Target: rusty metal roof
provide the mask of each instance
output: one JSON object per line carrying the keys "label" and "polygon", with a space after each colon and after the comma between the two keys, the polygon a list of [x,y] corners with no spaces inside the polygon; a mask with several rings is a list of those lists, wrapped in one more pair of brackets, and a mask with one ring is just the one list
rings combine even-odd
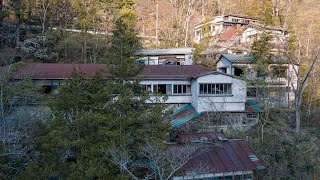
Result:
{"label": "rusty metal roof", "polygon": [[[106,69],[106,65],[100,64],[62,64],[40,63],[31,63],[25,65],[19,69],[14,77],[14,79],[22,79],[28,76],[32,77],[32,79],[68,79],[72,77],[72,74],[73,70],[81,71],[85,76],[87,78],[91,78],[95,75],[97,70],[102,69],[100,70]],[[105,77],[109,77],[112,75],[104,73],[102,76]]]}
{"label": "rusty metal roof", "polygon": [[[91,78],[95,75],[97,70],[106,70],[107,66],[103,64],[64,64],[42,63],[30,63],[32,64],[27,64],[20,68],[14,77],[14,79],[22,79],[30,75],[34,79],[68,79],[72,77],[72,73],[74,69],[80,71],[84,74],[86,78]],[[194,65],[146,65],[137,77],[147,79],[172,79],[176,80],[187,79],[191,77],[209,72],[211,71],[206,68],[200,66]],[[104,72],[102,75],[103,78],[111,77],[111,73]]]}
{"label": "rusty metal roof", "polygon": [[[200,164],[205,168],[205,172],[196,172],[197,174],[201,173],[205,174],[212,173],[234,172],[241,171],[252,171],[265,168],[263,161],[259,159],[255,153],[249,145],[247,141],[238,139],[234,140],[228,140],[223,132],[203,132],[199,133],[192,133],[180,134],[177,139],[178,143],[201,143],[203,144],[202,153],[188,161],[183,168],[184,172],[189,172],[193,171]],[[203,152],[203,148],[207,149]]]}
{"label": "rusty metal roof", "polygon": [[208,69],[201,66],[193,65],[150,65],[145,67],[143,70],[139,75],[139,77],[141,77],[145,79],[169,79],[182,80],[190,78],[199,75],[212,71]]}

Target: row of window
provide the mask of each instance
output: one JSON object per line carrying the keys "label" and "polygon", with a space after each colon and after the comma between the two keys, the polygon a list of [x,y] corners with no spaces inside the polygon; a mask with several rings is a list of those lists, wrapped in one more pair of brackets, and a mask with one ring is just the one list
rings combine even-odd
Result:
{"label": "row of window", "polygon": [[[187,84],[181,85],[180,85],[174,84],[175,85],[168,84],[156,84],[152,85],[142,85],[143,89],[148,92],[151,92],[161,94],[168,94],[166,95],[173,94],[191,94],[191,85],[185,85]],[[231,95],[232,93],[232,84],[200,84],[199,89],[199,93],[202,94],[222,95]]]}
{"label": "row of window", "polygon": [[191,94],[191,85],[178,85],[174,84],[173,87],[173,92],[172,89],[172,85],[170,84],[155,84],[153,85],[142,85],[143,89],[149,92],[151,92],[161,94]]}
{"label": "row of window", "polygon": [[199,93],[201,94],[205,94],[222,95],[231,95],[232,93],[232,88],[231,84],[200,84],[200,88]]}

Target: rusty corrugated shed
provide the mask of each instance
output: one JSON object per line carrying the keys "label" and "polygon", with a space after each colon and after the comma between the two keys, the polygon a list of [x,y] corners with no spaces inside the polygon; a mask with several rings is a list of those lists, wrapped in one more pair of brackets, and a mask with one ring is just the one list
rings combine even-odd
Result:
{"label": "rusty corrugated shed", "polygon": [[[228,140],[223,132],[203,132],[199,133],[190,133],[182,134],[178,135],[177,141],[181,144],[196,143],[202,143],[203,145],[202,152],[197,156],[188,161],[183,168],[184,172],[190,172],[194,170],[201,163],[205,169],[205,174],[212,173],[222,173],[231,172],[248,171],[252,171],[265,168],[263,161],[259,159],[255,153],[249,145],[247,141],[243,140]],[[203,151],[204,147],[207,150]]]}

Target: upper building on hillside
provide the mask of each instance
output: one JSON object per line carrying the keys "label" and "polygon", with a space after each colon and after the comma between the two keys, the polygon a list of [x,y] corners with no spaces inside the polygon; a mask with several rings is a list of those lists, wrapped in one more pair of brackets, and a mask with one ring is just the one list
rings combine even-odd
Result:
{"label": "upper building on hillside", "polygon": [[135,54],[141,56],[136,62],[137,64],[154,65],[192,65],[193,63],[193,58],[194,48],[172,48],[168,49],[142,49],[135,52]]}
{"label": "upper building on hillside", "polygon": [[194,37],[193,39],[195,43],[200,43],[203,38],[209,36],[215,36],[223,32],[236,25],[241,26],[247,25],[250,23],[255,23],[259,21],[258,18],[246,16],[234,15],[226,15],[224,16],[216,16],[206,22],[203,22],[196,26],[194,32]]}
{"label": "upper building on hillside", "polygon": [[[221,54],[248,54],[250,51],[254,41],[258,40],[263,33],[268,34],[270,38],[269,42],[272,48],[271,47],[270,53],[277,54],[285,52],[285,47],[287,44],[288,39],[290,35],[289,31],[283,28],[269,26],[265,26],[259,23],[259,21],[253,18],[238,16],[242,17],[242,21],[231,23],[228,21],[218,21],[222,16],[216,16],[213,21],[205,22],[201,24],[195,28],[195,33],[194,42],[200,43],[204,37],[209,37],[210,39],[206,45],[206,50],[199,54],[208,62],[215,61],[219,58]],[[207,27],[211,27],[215,26],[216,25],[220,28],[210,28],[207,31]],[[227,19],[234,18],[234,16],[227,16]],[[249,20],[244,20],[247,18]]]}

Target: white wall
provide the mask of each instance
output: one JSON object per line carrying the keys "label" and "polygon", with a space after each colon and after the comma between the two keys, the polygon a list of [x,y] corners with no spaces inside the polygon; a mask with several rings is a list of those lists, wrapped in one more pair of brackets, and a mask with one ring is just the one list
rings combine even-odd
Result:
{"label": "white wall", "polygon": [[223,57],[219,60],[221,61],[218,61],[217,65],[217,69],[219,72],[219,68],[227,68],[227,72],[225,73],[230,74],[231,74],[231,62],[227,60]]}
{"label": "white wall", "polygon": [[[186,80],[185,81],[181,80],[144,80],[139,83],[142,85],[147,85],[166,84],[171,84],[171,94],[161,96],[159,97],[162,98],[167,97],[166,101],[162,103],[179,104],[188,104],[192,102],[192,95],[190,94],[180,95],[182,94],[176,95],[178,94],[173,94],[173,85],[176,84],[189,85],[191,84],[190,81]],[[153,95],[151,93],[150,98],[150,102],[154,102],[159,96]],[[193,92],[191,88],[191,93]]]}
{"label": "white wall", "polygon": [[[210,74],[198,78],[192,82],[193,96],[193,100],[192,104],[197,112],[214,111],[245,111],[246,93],[246,82],[237,78],[231,77],[226,75],[218,74]],[[200,83],[207,84],[211,84],[228,83],[232,84],[232,95],[209,95],[199,94]]]}

